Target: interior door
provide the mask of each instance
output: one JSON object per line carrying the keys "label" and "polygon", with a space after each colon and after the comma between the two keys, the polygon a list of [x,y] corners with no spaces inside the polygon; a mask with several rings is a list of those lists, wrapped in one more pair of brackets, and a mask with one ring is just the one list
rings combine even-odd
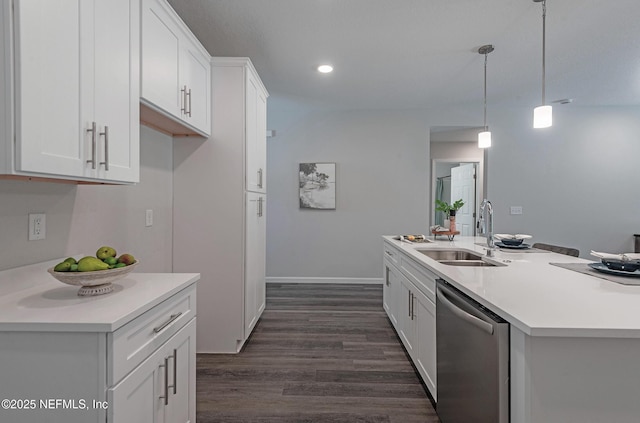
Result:
{"label": "interior door", "polygon": [[456,214],[456,229],[463,236],[471,236],[475,235],[475,191],[476,187],[475,168],[475,163],[467,163],[451,169],[451,203],[461,199],[464,201],[464,205]]}

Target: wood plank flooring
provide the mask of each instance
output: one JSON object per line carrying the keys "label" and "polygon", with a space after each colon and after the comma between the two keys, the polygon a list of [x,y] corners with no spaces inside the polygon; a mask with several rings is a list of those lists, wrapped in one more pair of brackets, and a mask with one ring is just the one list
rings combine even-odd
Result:
{"label": "wood plank flooring", "polygon": [[197,423],[225,422],[232,423],[332,423],[336,422],[407,423],[435,423],[440,421],[382,307],[382,287],[377,285],[267,284],[267,306],[251,337],[239,355],[197,354]]}

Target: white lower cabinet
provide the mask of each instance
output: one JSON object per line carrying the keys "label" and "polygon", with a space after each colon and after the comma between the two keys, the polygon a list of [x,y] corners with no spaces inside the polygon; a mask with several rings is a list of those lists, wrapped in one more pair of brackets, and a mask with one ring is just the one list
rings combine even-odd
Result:
{"label": "white lower cabinet", "polygon": [[400,274],[401,281],[400,288],[400,300],[399,325],[398,331],[401,339],[409,355],[413,358],[414,354],[414,348],[416,332],[415,316],[413,308],[414,302],[414,291],[412,284],[408,281],[404,275]]}
{"label": "white lower cabinet", "polygon": [[[122,314],[130,319],[113,331],[93,331],[83,328],[77,331],[0,331],[0,398],[30,399],[36,402],[25,405],[16,403],[16,408],[0,408],[0,422],[23,423],[45,422],[52,423],[195,423],[196,303],[196,284],[188,286],[141,314],[129,315],[125,309]],[[60,298],[69,298],[68,302],[81,301],[63,294]],[[98,311],[101,298],[93,298]]]}
{"label": "white lower cabinet", "polygon": [[110,405],[107,422],[122,423],[180,423],[195,422],[195,350],[196,320],[194,319],[184,327],[119,383],[109,390],[107,399]]}
{"label": "white lower cabinet", "polygon": [[434,302],[419,290],[415,289],[413,298],[414,322],[416,327],[414,347],[414,363],[424,382],[427,386],[433,397],[437,402],[436,365],[436,307]]}
{"label": "white lower cabinet", "polygon": [[398,330],[398,313],[399,309],[398,305],[398,301],[400,285],[399,270],[386,259],[384,261],[384,274],[385,276],[383,288],[383,306],[395,329]]}
{"label": "white lower cabinet", "polygon": [[411,259],[400,251],[385,243],[383,254],[384,283],[383,288],[383,306],[397,333],[420,375],[423,381],[428,388],[434,399],[437,399],[436,370],[436,330],[435,285],[436,277],[425,269],[421,268]]}

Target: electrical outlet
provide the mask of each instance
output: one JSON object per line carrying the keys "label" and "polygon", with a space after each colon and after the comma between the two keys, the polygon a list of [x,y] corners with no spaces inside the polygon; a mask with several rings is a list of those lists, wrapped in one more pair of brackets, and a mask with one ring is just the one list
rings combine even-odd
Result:
{"label": "electrical outlet", "polygon": [[44,240],[46,236],[46,215],[42,213],[43,214],[29,214],[29,223],[28,230],[29,228],[28,236],[28,240]]}
{"label": "electrical outlet", "polygon": [[146,210],[145,219],[145,226],[147,227],[151,227],[153,224],[153,211],[152,209],[148,209]]}
{"label": "electrical outlet", "polygon": [[522,215],[523,213],[523,207],[521,206],[511,206],[510,209],[510,214],[513,215]]}

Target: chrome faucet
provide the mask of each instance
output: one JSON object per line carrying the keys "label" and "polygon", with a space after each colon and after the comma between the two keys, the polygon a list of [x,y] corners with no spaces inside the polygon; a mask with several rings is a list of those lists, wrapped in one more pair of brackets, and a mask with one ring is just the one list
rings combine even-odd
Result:
{"label": "chrome faucet", "polygon": [[487,256],[492,258],[495,247],[494,248],[493,229],[493,211],[491,203],[485,198],[482,203],[480,208],[479,225],[479,233],[486,236],[487,242]]}

